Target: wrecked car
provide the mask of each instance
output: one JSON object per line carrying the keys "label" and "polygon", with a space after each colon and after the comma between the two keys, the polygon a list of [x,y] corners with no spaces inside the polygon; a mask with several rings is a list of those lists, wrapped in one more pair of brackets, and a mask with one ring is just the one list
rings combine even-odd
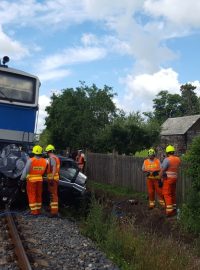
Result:
{"label": "wrecked car", "polygon": [[[24,200],[25,188],[26,184],[24,187],[25,182],[20,181],[20,177],[27,161],[29,159],[29,155],[24,151],[16,144],[10,144],[2,147],[0,154],[0,204],[10,205],[14,203],[18,199]],[[87,176],[80,172],[76,162],[72,159],[61,156],[58,156],[60,160],[61,164],[60,171],[59,188],[59,192],[63,194],[68,191],[72,193],[72,191],[77,191],[75,192],[82,196],[86,191]],[[46,188],[46,178],[44,175],[44,191]]]}
{"label": "wrecked car", "polygon": [[76,162],[73,159],[61,156],[58,156],[58,159],[59,157],[61,163],[60,172],[59,188],[61,189],[64,188],[71,188],[76,190],[82,194],[86,191],[87,176],[81,172],[80,171],[78,167]]}

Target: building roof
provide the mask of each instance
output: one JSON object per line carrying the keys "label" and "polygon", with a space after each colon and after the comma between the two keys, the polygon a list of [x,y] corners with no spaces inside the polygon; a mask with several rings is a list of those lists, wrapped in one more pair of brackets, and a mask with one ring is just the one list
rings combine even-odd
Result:
{"label": "building roof", "polygon": [[182,135],[186,133],[197,121],[199,118],[200,120],[200,115],[193,115],[189,116],[179,117],[173,118],[169,118],[163,123],[161,127],[161,131],[160,135]]}

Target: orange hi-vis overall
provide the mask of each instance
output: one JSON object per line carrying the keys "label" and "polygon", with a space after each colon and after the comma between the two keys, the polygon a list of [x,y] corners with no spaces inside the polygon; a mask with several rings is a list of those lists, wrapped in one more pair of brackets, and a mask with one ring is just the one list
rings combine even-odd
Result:
{"label": "orange hi-vis overall", "polygon": [[151,175],[151,173],[155,172],[156,171],[160,171],[161,167],[159,159],[155,158],[153,160],[147,159],[144,162],[144,166],[143,170],[146,172],[150,172],[150,175],[147,178],[147,187],[149,199],[149,208],[151,209],[155,207],[155,193],[157,194],[159,203],[163,208],[165,205],[165,204],[162,192],[162,188],[159,187],[158,182],[159,177]]}
{"label": "orange hi-vis overall", "polygon": [[76,157],[76,161],[81,172],[83,171],[84,165],[84,157],[81,155]]}
{"label": "orange hi-vis overall", "polygon": [[33,157],[32,159],[31,157],[31,162],[29,174],[27,176],[27,193],[29,202],[29,206],[31,210],[31,214],[36,215],[41,213],[42,201],[42,189],[43,179],[43,175],[46,169],[46,164],[47,166],[46,160],[43,158],[38,158]]}
{"label": "orange hi-vis overall", "polygon": [[179,157],[172,155],[170,155],[170,156],[166,158],[169,162],[169,166],[166,171],[167,176],[165,180],[164,178],[163,185],[163,193],[165,201],[166,207],[166,215],[169,216],[174,214],[175,212],[176,214],[176,190],[177,174],[180,163],[181,162]]}
{"label": "orange hi-vis overall", "polygon": [[[50,193],[50,210],[52,215],[54,215],[58,214],[58,185],[59,177],[60,165],[60,161],[58,157],[52,153],[51,152],[50,156],[49,161],[47,169],[48,187],[48,189]],[[51,166],[51,158],[55,160],[56,164],[56,171],[54,177],[53,176],[53,166]],[[51,181],[52,180],[54,181]]]}

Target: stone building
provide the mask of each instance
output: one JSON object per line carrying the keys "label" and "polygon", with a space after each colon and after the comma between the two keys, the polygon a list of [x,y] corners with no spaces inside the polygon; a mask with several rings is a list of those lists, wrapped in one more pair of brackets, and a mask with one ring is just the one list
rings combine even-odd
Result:
{"label": "stone building", "polygon": [[180,155],[186,152],[194,137],[199,136],[200,136],[200,115],[192,115],[190,116],[179,117],[173,118],[169,118],[162,124],[160,136],[160,145],[161,149],[165,149],[166,146],[170,144],[176,147],[176,153]]}

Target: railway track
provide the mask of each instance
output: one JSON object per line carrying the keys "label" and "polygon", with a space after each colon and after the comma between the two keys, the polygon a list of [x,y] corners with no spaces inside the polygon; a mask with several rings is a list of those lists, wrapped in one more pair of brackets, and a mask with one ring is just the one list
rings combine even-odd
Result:
{"label": "railway track", "polygon": [[1,225],[1,235],[0,233],[1,246],[0,255],[1,253],[0,260],[0,269],[15,269],[32,270],[32,268],[28,258],[21,239],[18,230],[13,216],[7,208],[3,217],[2,217],[0,221]]}
{"label": "railway track", "polygon": [[25,250],[22,242],[16,225],[13,217],[11,213],[7,212],[9,213],[6,213],[5,218],[7,225],[9,233],[10,238],[14,248],[14,252],[16,256],[19,268],[23,270],[32,270],[32,268],[29,260]]}
{"label": "railway track", "polygon": [[10,269],[15,270],[29,270],[46,269],[50,269],[47,258],[45,260],[42,253],[39,249],[35,248],[35,243],[31,229],[31,223],[30,219],[26,224],[23,219],[14,215],[8,210],[6,210],[4,216],[1,218],[0,223],[1,228],[0,237],[1,246],[0,251],[0,270],[6,270]]}

